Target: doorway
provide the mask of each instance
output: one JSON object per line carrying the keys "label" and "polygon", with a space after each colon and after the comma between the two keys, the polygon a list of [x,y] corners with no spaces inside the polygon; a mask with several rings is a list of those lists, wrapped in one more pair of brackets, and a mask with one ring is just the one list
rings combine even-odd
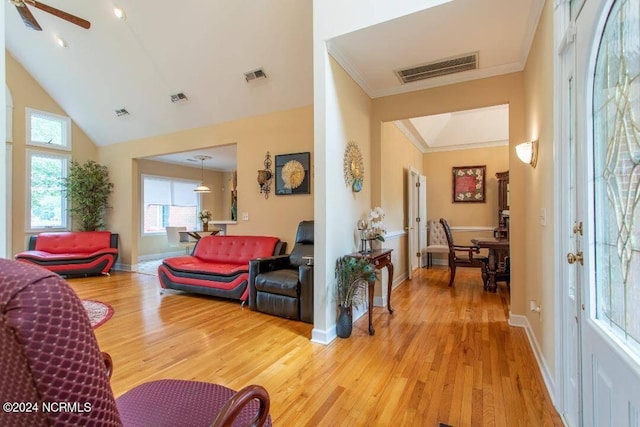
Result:
{"label": "doorway", "polygon": [[640,192],[635,165],[640,161],[640,133],[635,120],[640,112],[640,68],[638,26],[640,3],[636,0],[573,0],[564,5],[564,17],[567,21],[562,49],[560,88],[562,96],[561,118],[563,142],[559,162],[569,166],[562,178],[562,199],[567,201],[563,214],[566,219],[561,225],[562,246],[567,262],[562,264],[560,297],[562,334],[559,344],[562,357],[563,413],[568,425],[636,426],[640,423],[640,319],[636,305],[640,298],[640,276],[636,273],[640,264],[640,243],[636,237],[640,232],[640,207],[637,202]]}

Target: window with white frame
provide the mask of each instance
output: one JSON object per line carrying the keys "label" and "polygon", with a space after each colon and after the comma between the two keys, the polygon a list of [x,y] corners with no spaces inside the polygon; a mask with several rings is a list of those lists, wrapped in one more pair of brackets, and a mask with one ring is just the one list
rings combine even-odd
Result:
{"label": "window with white frame", "polygon": [[64,180],[67,176],[70,156],[29,150],[27,154],[27,225],[29,230],[36,231],[46,229],[56,230],[57,229],[68,229],[67,199],[64,189]]}
{"label": "window with white frame", "polygon": [[200,183],[196,181],[184,180],[157,176],[143,175],[142,180],[143,184],[142,199],[142,226],[143,234],[164,233],[167,226],[185,226],[189,229],[197,229],[197,213],[199,212],[200,196],[192,190]]}
{"label": "window with white frame", "polygon": [[71,150],[71,121],[68,117],[29,108],[26,108],[26,137],[28,145],[44,146],[45,147],[58,149]]}

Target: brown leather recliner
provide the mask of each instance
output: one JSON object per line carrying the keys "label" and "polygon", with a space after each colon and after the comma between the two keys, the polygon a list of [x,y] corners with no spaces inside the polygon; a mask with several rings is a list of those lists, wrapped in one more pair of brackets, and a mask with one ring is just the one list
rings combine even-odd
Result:
{"label": "brown leather recliner", "polygon": [[309,323],[313,323],[313,269],[312,260],[314,253],[314,220],[300,222],[298,227],[295,244],[290,255],[278,256],[251,260],[249,264],[249,306],[252,310]]}

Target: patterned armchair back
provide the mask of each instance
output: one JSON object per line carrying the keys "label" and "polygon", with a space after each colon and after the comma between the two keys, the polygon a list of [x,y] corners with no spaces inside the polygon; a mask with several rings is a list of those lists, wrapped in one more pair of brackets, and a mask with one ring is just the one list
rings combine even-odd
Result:
{"label": "patterned armchair back", "polygon": [[75,293],[61,277],[47,270],[30,264],[0,258],[0,361],[0,402],[23,402],[23,407],[10,408],[0,412],[0,425],[12,426],[87,425],[122,426],[110,385],[106,367],[84,307]]}

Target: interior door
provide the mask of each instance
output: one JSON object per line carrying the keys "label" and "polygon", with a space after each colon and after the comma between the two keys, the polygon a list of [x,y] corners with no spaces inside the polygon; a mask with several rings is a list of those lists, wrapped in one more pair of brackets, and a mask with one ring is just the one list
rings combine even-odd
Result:
{"label": "interior door", "polygon": [[582,424],[588,426],[640,426],[640,204],[640,126],[640,0],[586,0],[576,19],[576,57],[574,86],[576,91],[575,220],[578,229],[581,221],[583,235],[575,234],[575,247],[566,260],[576,266],[577,292],[580,303],[579,329],[581,346],[582,378]]}
{"label": "interior door", "polygon": [[[575,165],[577,161],[576,144],[576,107],[575,72],[576,51],[575,46],[575,19],[580,8],[576,0],[558,6],[555,19],[561,22],[564,34],[558,51],[559,55],[560,78],[559,91],[560,107],[559,140],[561,140],[559,157],[565,159],[569,167],[561,168],[558,178],[563,192],[562,199],[569,202],[560,205],[561,213],[558,218],[563,254],[580,254],[582,243],[582,226],[577,221],[578,194],[576,190],[577,174]],[[577,286],[583,271],[582,266],[571,259],[573,263],[562,263],[559,294],[559,307],[561,323],[561,339],[558,345],[560,349],[561,377],[560,382],[563,402],[561,412],[568,426],[575,427],[582,425],[582,408],[581,331],[580,308],[582,304],[581,288]]]}
{"label": "interior door", "polygon": [[419,268],[426,265],[425,259],[426,255],[425,251],[427,244],[427,212],[426,177],[423,175],[418,175],[418,185],[417,189],[418,203],[418,221],[416,225],[418,230],[417,237],[418,241],[417,262]]}
{"label": "interior door", "polygon": [[415,206],[417,205],[415,187],[417,172],[408,166],[407,170],[406,189],[405,189],[407,196],[407,204],[405,212],[406,213],[407,249],[407,262],[408,278],[412,279],[414,264],[414,257],[416,242],[414,219]]}
{"label": "interior door", "polygon": [[406,218],[407,225],[406,229],[407,233],[407,260],[408,278],[411,279],[413,274],[413,269],[419,268],[423,265],[422,261],[423,251],[427,244],[427,223],[426,218],[427,214],[426,195],[426,177],[422,175],[410,166],[407,169],[407,186],[406,191],[407,195]]}

